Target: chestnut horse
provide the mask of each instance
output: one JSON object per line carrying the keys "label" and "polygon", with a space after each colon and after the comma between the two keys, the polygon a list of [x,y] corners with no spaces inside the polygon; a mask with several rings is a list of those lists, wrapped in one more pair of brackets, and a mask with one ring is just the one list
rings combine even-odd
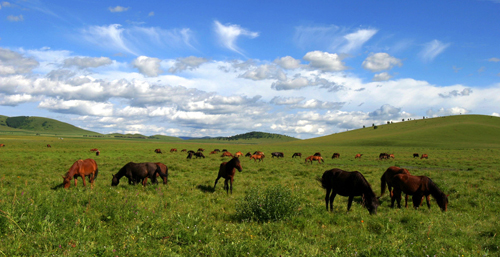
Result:
{"label": "chestnut horse", "polygon": [[[448,196],[443,193],[431,179],[425,176],[415,176],[407,174],[398,174],[393,177],[394,193],[395,198],[397,202],[398,208],[400,208],[401,194],[403,192],[408,195],[412,195],[413,203],[415,209],[418,209],[422,202],[424,195],[426,197],[427,205],[430,210],[430,199],[429,195],[432,195],[443,212],[447,210],[448,200]],[[392,203],[395,200],[391,200]]]}
{"label": "chestnut horse", "polygon": [[260,162],[261,160],[262,162],[265,157],[265,155],[264,155],[254,154],[256,155],[251,155],[250,158],[251,161],[253,158],[255,163],[258,158],[259,162]]}
{"label": "chestnut horse", "polygon": [[239,157],[243,155],[241,151],[237,151],[239,152],[236,152],[234,156],[237,157]]}
{"label": "chestnut horse", "polygon": [[177,152],[177,149],[175,148],[173,148],[169,151],[172,153],[173,152]]}
{"label": "chestnut horse", "polygon": [[221,155],[221,157],[233,157],[233,156],[230,152],[226,151],[222,153],[224,154]]}
{"label": "chestnut horse", "polygon": [[99,150],[96,148],[92,148],[94,149],[90,149],[90,152],[96,152]]}
{"label": "chestnut horse", "polygon": [[362,158],[360,157],[364,154],[356,154],[355,157],[355,159],[360,158]]}
{"label": "chestnut horse", "polygon": [[426,154],[422,154],[422,155],[420,159],[426,158],[427,159],[428,159],[428,155]]}
{"label": "chestnut horse", "polygon": [[92,187],[94,183],[94,181],[98,174],[98,168],[96,162],[92,159],[88,159],[82,160],[80,159],[73,164],[63,178],[63,184],[64,188],[70,188],[70,180],[74,178],[75,188],[77,185],[77,177],[82,177],[84,186],[86,186],[86,182],[85,177],[88,176]]}
{"label": "chestnut horse", "polygon": [[5,144],[0,144],[0,147],[5,147]]}
{"label": "chestnut horse", "polygon": [[311,163],[311,165],[313,161],[317,160],[319,164],[322,162],[324,163],[324,161],[322,157],[320,156],[316,156],[312,155],[314,156],[310,156],[305,159],[305,163],[307,163],[309,160]]}
{"label": "chestnut horse", "polygon": [[317,179],[326,191],[325,201],[327,212],[328,210],[328,205],[330,202],[330,211],[333,211],[333,202],[337,194],[344,196],[349,196],[347,210],[349,211],[353,202],[354,196],[362,196],[364,207],[366,207],[370,214],[376,214],[377,208],[380,205],[370,185],[361,173],[357,171],[350,172],[339,169],[326,170],[322,177]]}
{"label": "chestnut horse", "polygon": [[124,176],[128,178],[130,184],[134,184],[134,185],[142,180],[143,186],[146,186],[147,180],[146,178],[150,178],[153,184],[157,184],[158,182],[156,178],[158,173],[160,173],[160,176],[165,179],[166,174],[162,173],[160,168],[157,164],[148,162],[144,163],[139,163],[129,162],[119,170],[117,174],[113,175],[112,182],[111,186],[116,186],[119,184],[119,180]]}
{"label": "chestnut horse", "polygon": [[[225,179],[224,184],[224,190],[225,188],[228,195],[228,192],[229,188],[230,190],[232,195],[233,182],[235,173],[235,169],[236,169],[240,172],[242,171],[242,167],[238,158],[239,157],[234,157],[228,162],[224,162],[220,164],[220,167],[217,179],[216,178],[215,183],[213,189],[215,190],[217,183],[220,178],[224,178]],[[230,187],[229,187],[228,182],[230,182]]]}
{"label": "chestnut horse", "polygon": [[49,144],[47,144],[47,148],[51,148],[51,145]]}
{"label": "chestnut horse", "polygon": [[161,149],[155,149],[154,152],[159,154],[163,154],[162,153]]}
{"label": "chestnut horse", "polygon": [[[381,194],[379,198],[383,196],[387,187],[389,191],[391,200],[391,208],[394,207],[394,202],[393,197],[394,199],[393,188],[393,177],[398,174],[406,174],[410,175],[410,172],[406,169],[394,166],[391,166],[385,171],[380,180],[381,182]],[[405,198],[405,202],[409,201],[408,200],[408,195],[406,195]]]}

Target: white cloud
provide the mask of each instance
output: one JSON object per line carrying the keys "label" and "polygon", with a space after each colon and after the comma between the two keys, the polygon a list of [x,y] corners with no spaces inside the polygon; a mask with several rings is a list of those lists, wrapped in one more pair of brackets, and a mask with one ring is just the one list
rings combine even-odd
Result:
{"label": "white cloud", "polygon": [[102,103],[90,101],[74,100],[65,101],[60,99],[49,98],[42,101],[38,106],[39,108],[48,109],[55,112],[82,115],[105,116],[109,116],[113,115],[113,105],[109,103]]}
{"label": "white cloud", "polygon": [[362,64],[363,68],[364,68],[373,72],[379,72],[385,70],[389,70],[396,66],[402,67],[402,63],[401,60],[397,59],[398,58],[393,57],[386,53],[374,53],[376,54],[372,54],[364,60]]}
{"label": "white cloud", "polygon": [[238,77],[254,80],[275,79],[282,80],[286,80],[286,75],[283,71],[279,69],[274,65],[261,65],[254,69],[248,71],[243,74],[242,74]]}
{"label": "white cloud", "polygon": [[300,62],[301,61],[290,56],[286,56],[278,59],[278,58],[273,61],[276,64],[280,66],[285,69],[296,69],[300,67],[301,67]]}
{"label": "white cloud", "polygon": [[466,109],[461,107],[453,107],[451,108],[441,108],[436,111],[435,111],[432,109],[428,110],[426,113],[427,116],[432,117],[446,116],[455,115],[466,114],[470,112]]}
{"label": "white cloud", "polygon": [[305,100],[305,97],[289,97],[275,96],[270,102],[270,103],[278,105],[293,105],[297,104],[302,101]]}
{"label": "white cloud", "polygon": [[498,58],[492,57],[494,58],[491,58],[487,61],[494,62],[500,62],[500,59]]}
{"label": "white cloud", "polygon": [[390,80],[393,76],[391,75],[387,72],[383,72],[378,74],[377,75],[376,73],[372,79],[372,81],[385,81]]}
{"label": "white cloud", "polygon": [[462,91],[454,90],[451,91],[446,94],[440,93],[439,94],[440,97],[444,98],[448,98],[462,96],[468,96],[473,92],[471,88],[464,88]]}
{"label": "white cloud", "polygon": [[32,102],[38,101],[39,99],[32,96],[28,94],[20,94],[8,95],[0,94],[0,105],[5,106],[16,106],[23,103]]}
{"label": "white cloud", "polygon": [[27,58],[18,53],[4,48],[0,48],[0,75],[11,75],[15,74],[28,73],[30,72],[39,65],[39,62],[31,58]]}
{"label": "white cloud", "polygon": [[13,22],[19,22],[24,20],[24,19],[23,15],[16,16],[12,15],[8,15],[10,16],[7,16],[7,20]]}
{"label": "white cloud", "polygon": [[150,17],[154,16],[156,14],[152,11],[147,15]]}
{"label": "white cloud", "polygon": [[111,49],[115,51],[123,51],[134,55],[138,55],[135,51],[131,49],[130,44],[125,38],[123,34],[124,30],[120,24],[113,24],[108,26],[90,26],[89,28],[82,30],[83,39],[84,39],[100,47]]}
{"label": "white cloud", "polygon": [[128,7],[117,6],[115,7],[110,7],[107,9],[111,12],[123,12],[128,10],[130,8]]}
{"label": "white cloud", "polygon": [[197,68],[204,63],[208,62],[209,60],[205,58],[190,56],[191,57],[182,58],[178,58],[175,63],[174,66],[169,69],[169,72],[172,73],[180,72],[186,70],[193,70]]}
{"label": "white cloud", "polygon": [[438,40],[433,40],[433,41],[426,43],[424,48],[419,54],[420,58],[425,62],[429,62],[432,61],[447,48],[452,44],[448,43],[443,43]]}
{"label": "white cloud", "polygon": [[372,29],[361,29],[357,31],[346,35],[344,37],[347,42],[344,46],[340,48],[340,51],[344,53],[348,53],[354,51],[358,49],[378,32],[378,30]]}
{"label": "white cloud", "polygon": [[225,47],[233,51],[243,55],[242,51],[236,44],[236,40],[241,36],[246,36],[250,38],[255,38],[259,36],[259,32],[253,32],[246,29],[240,27],[239,25],[231,24],[224,25],[217,21],[214,21],[215,31],[218,37],[221,44]]}
{"label": "white cloud", "polygon": [[164,72],[160,68],[160,64],[161,60],[157,58],[155,58],[144,56],[139,56],[139,57],[135,59],[132,63],[132,65],[140,71],[140,73],[148,77],[155,77]]}
{"label": "white cloud", "polygon": [[309,67],[313,69],[317,69],[323,71],[341,71],[347,69],[347,68],[342,61],[342,58],[338,54],[334,54],[326,52],[317,51],[307,52],[303,58],[305,61],[309,61]]}
{"label": "white cloud", "polygon": [[90,57],[74,57],[64,60],[64,67],[68,67],[75,66],[81,69],[90,68],[94,68],[111,64],[113,62],[107,57],[94,57],[96,58]]}
{"label": "white cloud", "polygon": [[282,81],[277,81],[273,83],[272,82],[271,88],[272,88],[279,91],[282,90],[293,90],[300,89],[306,87],[311,86],[309,80],[303,77],[299,77],[294,79],[289,79]]}

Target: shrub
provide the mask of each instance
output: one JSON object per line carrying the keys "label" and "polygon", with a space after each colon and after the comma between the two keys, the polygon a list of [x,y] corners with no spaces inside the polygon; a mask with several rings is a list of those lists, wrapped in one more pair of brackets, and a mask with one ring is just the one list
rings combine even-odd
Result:
{"label": "shrub", "polygon": [[251,188],[241,202],[237,203],[236,210],[236,215],[238,220],[249,221],[256,221],[260,222],[286,220],[296,214],[299,203],[298,199],[294,196],[292,194],[291,190],[280,185],[277,185],[266,188],[262,193],[260,188]]}

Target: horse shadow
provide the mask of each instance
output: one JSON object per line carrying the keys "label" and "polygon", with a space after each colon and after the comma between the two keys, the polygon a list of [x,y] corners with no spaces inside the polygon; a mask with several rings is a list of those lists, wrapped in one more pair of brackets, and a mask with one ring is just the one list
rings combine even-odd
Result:
{"label": "horse shadow", "polygon": [[65,185],[62,183],[60,184],[59,184],[51,188],[51,190],[56,190],[63,187]]}
{"label": "horse shadow", "polygon": [[215,192],[215,189],[211,186],[203,185],[199,185],[197,186],[196,187],[196,188],[205,193],[211,193]]}

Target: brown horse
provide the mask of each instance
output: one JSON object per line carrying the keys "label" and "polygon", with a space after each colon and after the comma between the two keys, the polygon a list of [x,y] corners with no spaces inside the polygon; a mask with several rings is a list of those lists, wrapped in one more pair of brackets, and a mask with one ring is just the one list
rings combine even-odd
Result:
{"label": "brown horse", "polygon": [[96,152],[99,150],[96,148],[92,148],[94,149],[90,149],[90,152]]}
{"label": "brown horse", "polygon": [[381,153],[380,152],[379,157],[380,160],[385,159],[389,159],[390,157],[390,155],[386,153]]}
{"label": "brown horse", "polygon": [[350,172],[339,169],[326,170],[322,177],[317,179],[326,191],[325,201],[327,212],[328,210],[328,205],[330,202],[330,211],[333,211],[333,202],[337,194],[344,196],[349,196],[347,210],[349,211],[353,202],[354,196],[362,196],[364,207],[366,207],[370,214],[376,214],[377,208],[380,205],[370,185],[361,173],[357,171]]}
{"label": "brown horse", "polygon": [[168,168],[165,164],[158,162],[154,164],[156,164],[160,169],[160,172],[158,173],[156,173],[156,177],[161,177],[163,181],[163,183],[165,186],[168,182]]}
{"label": "brown horse", "polygon": [[[429,195],[432,195],[443,212],[447,210],[448,200],[448,196],[443,193],[431,179],[425,176],[414,176],[406,174],[398,174],[393,177],[394,193],[394,197],[397,202],[398,208],[401,208],[400,202],[401,200],[401,193],[403,192],[408,195],[412,195],[413,203],[415,209],[418,209],[422,202],[424,196],[425,196],[427,203],[428,208],[430,209],[430,199]],[[391,206],[394,200],[391,200]]]}
{"label": "brown horse", "polygon": [[220,156],[223,157],[234,157],[230,152],[227,151],[223,152],[224,153]]}
{"label": "brown horse", "polygon": [[182,149],[181,152],[187,152],[187,149]]}
{"label": "brown horse", "polygon": [[333,153],[332,158],[332,159],[336,158],[340,158],[340,154],[338,153]]}
{"label": "brown horse", "polygon": [[292,158],[295,158],[296,156],[300,158],[301,158],[302,154],[299,152],[295,153],[292,155]]}
{"label": "brown horse", "polygon": [[47,144],[47,148],[51,148],[51,145],[49,144]]}
{"label": "brown horse", "polygon": [[217,154],[219,152],[215,151],[211,151],[210,154]]}
{"label": "brown horse", "polygon": [[427,159],[428,159],[428,155],[426,154],[422,154],[422,155],[420,159],[426,158]]}
{"label": "brown horse", "polygon": [[[217,183],[220,178],[224,178],[225,179],[224,184],[224,190],[225,188],[228,195],[228,192],[229,188],[231,192],[232,195],[232,190],[233,186],[232,186],[236,169],[240,172],[242,171],[242,167],[238,158],[239,157],[234,157],[228,162],[224,162],[220,164],[220,167],[217,179],[215,181],[213,189],[215,190]],[[230,180],[230,188],[228,184],[228,183]]]}
{"label": "brown horse", "polygon": [[162,153],[161,149],[155,149],[154,152],[158,154],[162,154]]}
{"label": "brown horse", "polygon": [[256,155],[251,155],[250,158],[251,161],[253,158],[255,163],[257,161],[255,160],[263,161],[263,160],[265,157],[265,155],[261,155],[255,154]]}
{"label": "brown horse", "polygon": [[237,151],[239,152],[236,152],[234,156],[237,157],[243,156],[242,152],[241,151]]}
{"label": "brown horse", "polygon": [[85,177],[88,176],[92,187],[94,183],[94,181],[98,174],[98,168],[95,160],[91,159],[87,159],[83,160],[79,160],[74,163],[70,168],[68,172],[63,176],[63,184],[64,188],[70,188],[70,182],[74,177],[74,182],[75,188],[77,185],[77,177],[81,177],[83,180],[83,185],[86,186],[86,182]]}
{"label": "brown horse", "polygon": [[139,163],[129,162],[119,170],[117,174],[113,175],[112,182],[111,186],[116,186],[119,184],[119,180],[124,176],[128,178],[130,184],[135,184],[142,181],[143,186],[146,186],[147,180],[146,178],[149,178],[153,184],[157,184],[158,182],[156,178],[158,176],[155,174],[160,173],[161,178],[165,178],[166,174],[162,173],[160,168],[157,164],[148,162],[144,163]]}
{"label": "brown horse", "polygon": [[202,152],[206,149],[200,148],[196,151]]}
{"label": "brown horse", "polygon": [[5,147],[5,144],[0,144],[0,147]]}
{"label": "brown horse", "polygon": [[312,165],[312,162],[317,160],[319,164],[322,162],[324,163],[324,161],[322,157],[320,156],[316,156],[312,155],[314,156],[310,156],[305,159],[305,163],[308,163],[306,162],[310,161]]}
{"label": "brown horse", "polygon": [[362,158],[360,157],[364,154],[356,154],[355,157],[355,159],[360,158]]}
{"label": "brown horse", "polygon": [[394,154],[389,154],[389,157],[393,159],[395,158]]}
{"label": "brown horse", "polygon": [[177,152],[177,149],[175,148],[173,148],[169,151],[172,153],[173,152]]}
{"label": "brown horse", "polygon": [[[381,194],[379,198],[383,196],[387,187],[389,191],[391,199],[391,208],[394,207],[394,199],[393,201],[394,196],[392,188],[393,188],[393,177],[398,174],[406,174],[410,175],[410,172],[406,169],[394,166],[391,166],[385,171],[380,180],[381,180]],[[405,198],[405,202],[409,201],[408,200],[408,195],[406,195]]]}

